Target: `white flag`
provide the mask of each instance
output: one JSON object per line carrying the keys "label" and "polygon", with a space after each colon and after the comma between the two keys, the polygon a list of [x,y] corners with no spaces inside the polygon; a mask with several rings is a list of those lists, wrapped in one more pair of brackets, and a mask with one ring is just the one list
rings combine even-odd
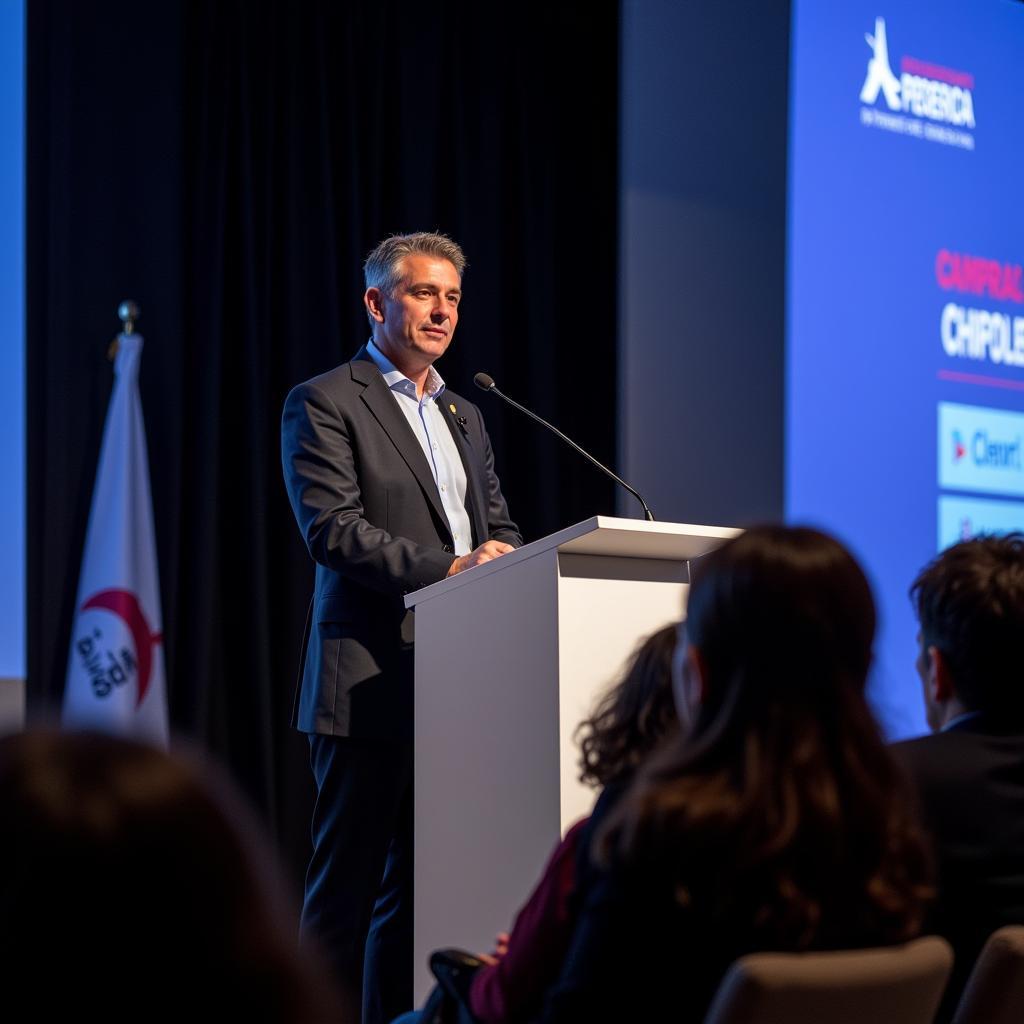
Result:
{"label": "white flag", "polygon": [[67,726],[98,728],[167,746],[168,725],[160,598],[146,444],[138,381],[143,338],[135,334],[120,336],[115,366],[115,382],[106,420],[83,557],[74,622],[71,636],[62,720]]}

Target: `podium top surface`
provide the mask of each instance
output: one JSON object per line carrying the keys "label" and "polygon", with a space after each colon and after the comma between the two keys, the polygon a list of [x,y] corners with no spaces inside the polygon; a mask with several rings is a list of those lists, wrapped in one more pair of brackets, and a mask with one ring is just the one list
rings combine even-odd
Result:
{"label": "podium top surface", "polygon": [[685,561],[699,557],[742,531],[737,528],[658,522],[601,516],[596,516],[528,544],[507,555],[421,589],[405,597],[405,606],[410,608],[450,590],[554,549],[572,554]]}

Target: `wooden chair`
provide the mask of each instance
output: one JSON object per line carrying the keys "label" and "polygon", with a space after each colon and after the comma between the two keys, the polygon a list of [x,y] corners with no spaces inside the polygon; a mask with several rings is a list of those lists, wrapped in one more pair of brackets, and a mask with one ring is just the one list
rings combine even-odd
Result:
{"label": "wooden chair", "polygon": [[954,960],[950,945],[943,939],[932,935],[898,946],[848,951],[801,953],[755,953],[737,960],[726,973],[705,1019],[705,1024],[932,1024]]}

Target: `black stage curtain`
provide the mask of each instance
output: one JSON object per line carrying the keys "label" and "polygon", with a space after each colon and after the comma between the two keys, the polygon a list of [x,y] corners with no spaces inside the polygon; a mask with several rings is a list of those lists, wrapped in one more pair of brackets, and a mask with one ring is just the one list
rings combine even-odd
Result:
{"label": "black stage curtain", "polygon": [[103,352],[116,330],[115,305],[126,296],[140,303],[144,350],[141,384],[150,451],[173,728],[221,756],[261,810],[296,870],[305,862],[310,794],[304,741],[287,728],[312,568],[286,502],[279,465],[279,415],[290,386],[349,357],[369,334],[361,303],[361,261],[377,239],[396,231],[441,228],[463,244],[469,260],[460,325],[452,350],[438,366],[450,384],[483,404],[505,492],[528,540],[615,506],[611,485],[551,437],[471,387],[472,375],[482,368],[605,460],[614,461],[616,428],[618,6],[612,2],[491,6],[472,2],[346,4],[298,0],[34,0],[28,7],[28,644],[30,707],[40,716],[59,705],[84,532],[111,374]]}

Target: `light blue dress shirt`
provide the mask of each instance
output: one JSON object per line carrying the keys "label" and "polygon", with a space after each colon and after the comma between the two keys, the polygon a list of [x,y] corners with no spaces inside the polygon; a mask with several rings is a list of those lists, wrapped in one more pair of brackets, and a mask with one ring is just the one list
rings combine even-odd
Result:
{"label": "light blue dress shirt", "polygon": [[369,354],[381,372],[391,392],[420,444],[431,470],[442,506],[453,534],[455,555],[463,555],[472,551],[472,527],[466,507],[467,477],[456,443],[437,403],[445,389],[444,381],[433,367],[429,368],[422,399],[417,397],[415,384],[391,363],[371,340],[367,347]]}

